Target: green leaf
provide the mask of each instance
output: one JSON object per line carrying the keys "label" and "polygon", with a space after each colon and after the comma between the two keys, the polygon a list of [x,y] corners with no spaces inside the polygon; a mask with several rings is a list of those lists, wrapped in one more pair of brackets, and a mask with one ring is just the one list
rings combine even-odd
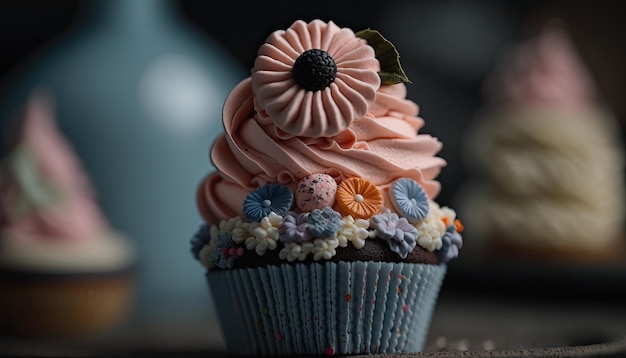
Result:
{"label": "green leaf", "polygon": [[381,69],[379,75],[383,84],[412,83],[407,76],[401,67],[399,58],[400,58],[398,51],[392,43],[381,35],[377,30],[367,29],[358,32],[354,35],[366,40],[369,45],[375,50],[375,55],[381,65]]}

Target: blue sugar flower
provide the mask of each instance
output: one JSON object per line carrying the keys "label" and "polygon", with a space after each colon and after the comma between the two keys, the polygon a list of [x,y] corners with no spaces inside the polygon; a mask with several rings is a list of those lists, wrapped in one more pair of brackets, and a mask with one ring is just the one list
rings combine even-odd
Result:
{"label": "blue sugar flower", "polygon": [[396,214],[388,211],[385,213],[376,215],[372,217],[372,221],[375,231],[377,237],[381,238],[387,242],[391,250],[396,253],[404,260],[416,245],[419,233],[416,227],[407,221],[406,218],[401,218]]}
{"label": "blue sugar flower", "polygon": [[199,253],[205,245],[208,245],[210,241],[210,225],[206,224],[200,225],[200,227],[191,239],[190,241],[191,247],[191,252],[194,258],[199,259]]}
{"label": "blue sugar flower", "polygon": [[310,225],[307,220],[308,218],[308,213],[303,213],[299,214],[290,211],[284,216],[283,221],[279,229],[280,237],[279,235],[279,240],[283,242],[302,242],[314,239],[313,235],[309,229]]}
{"label": "blue sugar flower", "polygon": [[230,234],[226,233],[219,233],[217,240],[217,246],[215,251],[211,254],[210,258],[214,261],[216,266],[225,269],[229,269],[233,267],[235,259],[239,258],[243,255],[244,251],[243,247],[237,245],[231,238]]}
{"label": "blue sugar flower", "polygon": [[415,180],[408,178],[401,178],[394,183],[391,190],[391,196],[397,210],[412,223],[415,223],[423,219],[427,216],[429,209],[429,205],[427,195],[423,189]]}
{"label": "blue sugar flower", "polygon": [[254,222],[260,222],[263,218],[267,216],[272,212],[282,216],[290,210],[293,202],[293,194],[289,188],[281,184],[276,183],[272,184],[268,184],[259,188],[247,196],[243,205],[243,214],[247,221]]}
{"label": "blue sugar flower", "polygon": [[438,254],[439,258],[441,262],[447,262],[454,258],[458,256],[459,251],[462,247],[463,241],[461,234],[456,231],[452,225],[451,227],[446,230],[446,232],[442,238],[442,246]]}
{"label": "blue sugar flower", "polygon": [[316,238],[328,238],[335,237],[338,231],[342,228],[343,224],[341,214],[329,207],[325,207],[322,209],[316,209],[309,213],[307,220],[309,224],[309,229]]}

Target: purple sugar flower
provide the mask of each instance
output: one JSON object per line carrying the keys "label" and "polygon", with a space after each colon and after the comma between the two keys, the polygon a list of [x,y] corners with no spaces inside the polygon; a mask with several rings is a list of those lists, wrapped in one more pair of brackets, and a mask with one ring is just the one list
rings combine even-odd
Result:
{"label": "purple sugar flower", "polygon": [[279,240],[283,242],[301,242],[311,240],[314,238],[310,230],[308,230],[310,226],[307,220],[308,218],[308,213],[304,213],[298,214],[292,211],[290,211],[284,216],[283,221],[279,229],[280,237],[279,235]]}
{"label": "purple sugar flower", "polygon": [[463,240],[461,234],[456,231],[452,225],[451,227],[446,230],[446,232],[442,238],[442,246],[439,252],[439,257],[440,261],[444,262],[448,262],[452,259],[457,257],[459,252],[463,245]]}
{"label": "purple sugar flower", "polygon": [[416,245],[417,237],[419,233],[415,227],[404,218],[399,218],[397,214],[388,211],[385,213],[376,215],[372,217],[372,220],[376,235],[386,241],[392,251],[400,255],[401,258],[406,258]]}

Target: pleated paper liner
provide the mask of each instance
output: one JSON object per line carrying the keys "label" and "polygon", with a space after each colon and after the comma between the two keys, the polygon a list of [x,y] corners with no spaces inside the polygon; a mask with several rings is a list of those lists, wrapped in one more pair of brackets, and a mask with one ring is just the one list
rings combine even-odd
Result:
{"label": "pleated paper liner", "polygon": [[102,334],[114,329],[126,319],[134,300],[134,276],[129,272],[120,272],[119,274],[103,275],[94,274],[90,275],[16,275],[10,278],[0,276],[0,335],[43,338],[86,337]]}
{"label": "pleated paper liner", "polygon": [[309,355],[420,352],[423,348],[436,302],[446,271],[446,265],[373,262],[326,262],[309,264],[286,264],[257,268],[216,271],[207,274],[208,280],[229,352],[242,355]]}

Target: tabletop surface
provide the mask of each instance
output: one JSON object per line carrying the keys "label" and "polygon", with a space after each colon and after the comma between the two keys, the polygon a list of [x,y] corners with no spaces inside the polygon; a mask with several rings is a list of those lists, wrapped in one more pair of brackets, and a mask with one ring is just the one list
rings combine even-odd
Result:
{"label": "tabletop surface", "polygon": [[[626,356],[626,307],[621,299],[597,298],[568,298],[516,296],[454,290],[442,291],[433,317],[424,353],[407,355],[419,357],[464,357],[471,356],[494,357],[611,357]],[[131,320],[106,335],[84,339],[35,339],[0,337],[0,356],[71,356],[75,357],[114,356],[124,357],[137,356],[228,357],[218,325],[204,318],[178,320],[171,318],[164,320]],[[393,357],[393,354],[368,356]]]}

